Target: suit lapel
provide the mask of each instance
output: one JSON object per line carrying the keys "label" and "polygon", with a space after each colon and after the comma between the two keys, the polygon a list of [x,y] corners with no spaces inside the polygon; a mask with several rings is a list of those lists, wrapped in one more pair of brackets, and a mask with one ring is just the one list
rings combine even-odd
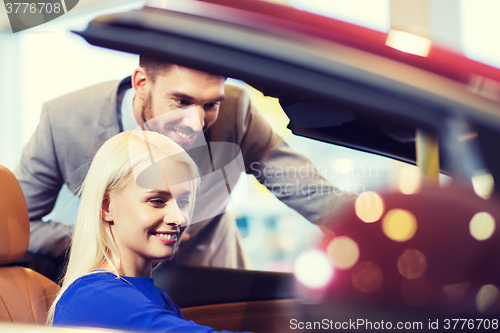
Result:
{"label": "suit lapel", "polygon": [[122,131],[120,118],[119,116],[121,109],[121,103],[124,92],[132,87],[131,84],[131,77],[127,77],[121,81],[116,81],[111,85],[106,98],[106,102],[102,104],[102,108],[99,112],[99,123],[100,127],[97,134],[99,147],[110,138]]}

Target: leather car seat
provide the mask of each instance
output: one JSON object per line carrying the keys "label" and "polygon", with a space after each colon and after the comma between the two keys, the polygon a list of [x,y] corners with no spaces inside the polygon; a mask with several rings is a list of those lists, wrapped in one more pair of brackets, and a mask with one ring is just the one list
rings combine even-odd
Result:
{"label": "leather car seat", "polygon": [[59,286],[47,278],[28,268],[16,266],[8,266],[22,257],[25,253],[28,247],[30,231],[28,209],[21,188],[14,175],[6,168],[0,165],[0,271],[0,322],[39,324],[45,324],[48,310],[59,290]]}

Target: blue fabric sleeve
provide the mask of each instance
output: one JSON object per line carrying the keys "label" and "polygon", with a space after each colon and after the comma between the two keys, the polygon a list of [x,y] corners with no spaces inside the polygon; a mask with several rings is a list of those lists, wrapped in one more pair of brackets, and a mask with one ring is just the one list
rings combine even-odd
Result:
{"label": "blue fabric sleeve", "polygon": [[177,304],[174,303],[170,298],[167,293],[160,289],[159,290],[165,301],[166,302],[166,306],[172,310],[178,317],[184,319],[184,317],[180,309]]}
{"label": "blue fabric sleeve", "polygon": [[164,304],[156,304],[134,286],[126,281],[107,274],[99,273],[85,276],[76,280],[64,293],[57,305],[54,320],[54,326],[81,326],[151,332],[217,332],[213,329],[184,319],[178,306],[173,303],[166,293],[161,291],[164,299]]}

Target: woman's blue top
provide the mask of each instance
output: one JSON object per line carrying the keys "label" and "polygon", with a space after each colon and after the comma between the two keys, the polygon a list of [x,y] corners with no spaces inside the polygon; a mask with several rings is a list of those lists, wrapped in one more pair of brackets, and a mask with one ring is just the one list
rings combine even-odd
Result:
{"label": "woman's blue top", "polygon": [[126,330],[156,332],[216,332],[212,328],[197,324],[184,318],[179,308],[164,291],[155,286],[152,278],[144,277],[130,277],[122,276],[118,278],[113,273],[97,271],[79,278],[70,285],[57,303],[53,322],[53,326],[80,326],[106,328]]}

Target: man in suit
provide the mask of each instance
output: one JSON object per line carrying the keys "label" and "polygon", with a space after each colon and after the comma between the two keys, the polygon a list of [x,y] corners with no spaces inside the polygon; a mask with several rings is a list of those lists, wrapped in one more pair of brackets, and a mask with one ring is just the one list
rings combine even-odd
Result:
{"label": "man in suit", "polygon": [[[350,195],[337,190],[325,181],[315,170],[311,162],[304,157],[293,152],[253,108],[243,89],[225,85],[225,78],[172,64],[141,57],[140,67],[135,70],[132,76],[121,81],[103,83],[60,97],[45,104],[37,130],[24,150],[21,161],[14,172],[22,187],[29,209],[31,225],[31,236],[29,251],[55,257],[61,255],[68,247],[71,231],[66,225],[54,221],[44,222],[40,219],[52,210],[61,187],[65,182],[71,191],[76,193],[84,178],[93,155],[106,140],[121,131],[147,127],[161,117],[171,118],[162,125],[162,132],[186,149],[195,148],[200,137],[207,142],[223,142],[232,143],[239,147],[245,171],[254,174],[260,182],[273,189],[277,197],[312,222],[320,223],[323,212],[332,210],[353,199]],[[179,262],[187,264],[239,268],[248,267],[248,262],[241,247],[240,237],[234,219],[223,213],[217,215],[204,213],[205,219],[199,218],[189,231],[189,237],[181,245]],[[283,166],[305,167],[301,175],[283,175]],[[208,186],[201,190],[200,195],[208,204],[211,197]],[[191,109],[186,113],[173,113],[180,109]],[[290,184],[301,190],[291,191]]]}

